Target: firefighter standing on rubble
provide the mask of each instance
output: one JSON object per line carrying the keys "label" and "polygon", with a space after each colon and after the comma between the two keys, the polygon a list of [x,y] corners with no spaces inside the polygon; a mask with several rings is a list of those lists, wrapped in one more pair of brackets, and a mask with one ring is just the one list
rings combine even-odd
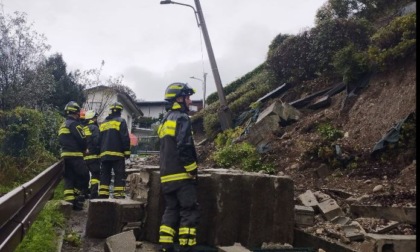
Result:
{"label": "firefighter standing on rubble", "polygon": [[84,194],[88,191],[89,173],[83,158],[83,154],[86,148],[86,141],[82,125],[79,120],[81,107],[74,101],[70,101],[64,108],[66,119],[61,126],[58,133],[59,137],[59,141],[61,148],[61,156],[64,160],[64,165],[65,169],[64,174],[64,197],[65,201],[72,202],[74,210],[82,210],[83,208]]}
{"label": "firefighter standing on rubble", "polygon": [[186,84],[182,83],[173,83],[168,86],[165,93],[165,100],[169,102],[167,109],[167,113],[164,117],[158,131],[160,142],[160,176],[161,187],[165,202],[165,211],[163,215],[159,232],[159,241],[161,245],[161,251],[174,251],[174,237],[178,230],[179,243],[182,251],[193,251],[196,244],[196,229],[198,222],[199,216],[196,187],[197,175],[197,157],[192,135],[191,123],[188,114],[189,106],[192,102],[189,96],[196,92]]}
{"label": "firefighter standing on rubble", "polygon": [[87,149],[85,154],[84,159],[89,170],[91,174],[90,181],[90,198],[93,199],[98,198],[98,189],[100,180],[100,155],[99,157],[100,152],[99,137],[100,133],[97,121],[98,114],[93,110],[88,110],[85,114],[85,122],[86,126],[84,128],[84,132],[86,136],[87,142]]}
{"label": "firefighter standing on rubble", "polygon": [[113,194],[114,198],[125,198],[125,159],[130,157],[131,152],[130,149],[130,141],[128,129],[126,121],[120,116],[124,106],[119,102],[111,104],[110,109],[111,113],[100,126],[100,147],[101,167],[101,171],[99,191],[99,198],[109,198],[110,190],[111,175],[113,170],[115,175],[114,180],[114,185]]}

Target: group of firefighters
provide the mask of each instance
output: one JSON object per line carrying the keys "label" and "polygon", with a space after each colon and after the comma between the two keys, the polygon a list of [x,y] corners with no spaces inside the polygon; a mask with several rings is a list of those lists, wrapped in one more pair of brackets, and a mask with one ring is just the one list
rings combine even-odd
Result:
{"label": "group of firefighters", "polygon": [[99,125],[97,121],[98,114],[93,110],[89,110],[84,113],[76,102],[70,101],[64,108],[66,119],[61,126],[59,130],[59,141],[62,149],[61,156],[64,160],[65,171],[64,174],[64,200],[73,203],[73,210],[82,210],[84,202],[86,198],[109,198],[110,192],[109,190],[113,171],[115,175],[114,180],[114,198],[124,198],[125,174],[125,159],[130,157],[130,142],[128,129],[126,121],[120,116],[124,106],[118,102],[111,104],[110,109],[110,113],[103,123]]}
{"label": "group of firefighters", "polygon": [[[64,194],[65,200],[72,203],[74,210],[82,210],[85,198],[109,198],[112,172],[114,172],[113,198],[125,198],[125,159],[130,158],[130,141],[127,123],[121,116],[123,105],[117,101],[110,106],[110,114],[99,126],[97,120],[98,114],[91,109],[81,115],[81,107],[75,102],[71,100],[64,108],[66,119],[59,129],[59,139],[62,151],[61,156],[64,160],[65,169],[64,176]],[[199,214],[197,199],[197,156],[192,135],[192,129],[188,111],[192,102],[190,96],[196,92],[185,83],[172,83],[167,88],[165,92],[166,109],[167,113],[162,120],[157,132],[160,140],[160,174],[161,190],[165,203],[165,210],[162,219],[159,234],[160,251],[174,252],[175,236],[178,240],[180,251],[194,251],[196,244],[196,236]]]}

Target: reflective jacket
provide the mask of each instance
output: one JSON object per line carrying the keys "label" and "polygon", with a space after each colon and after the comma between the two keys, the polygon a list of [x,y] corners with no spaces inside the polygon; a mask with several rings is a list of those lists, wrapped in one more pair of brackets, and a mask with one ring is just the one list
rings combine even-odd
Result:
{"label": "reflective jacket", "polygon": [[165,183],[170,182],[191,179],[197,174],[197,156],[193,140],[191,124],[190,119],[185,110],[180,104],[175,102],[163,119],[162,123],[158,129],[158,133],[160,140],[160,169],[161,183]]}
{"label": "reflective jacket", "polygon": [[129,157],[131,153],[130,150],[130,141],[128,129],[126,121],[118,115],[114,115],[110,114],[106,119],[99,127],[100,131],[100,156],[102,161],[111,160],[117,160],[122,158]]}
{"label": "reflective jacket", "polygon": [[85,154],[84,159],[86,161],[95,160],[99,159],[100,151],[100,144],[99,140],[100,134],[99,128],[96,122],[90,119],[84,127],[84,131],[86,138],[87,142],[87,146],[88,152]]}
{"label": "reflective jacket", "polygon": [[86,140],[84,132],[83,127],[79,121],[70,116],[67,116],[66,121],[61,124],[58,134],[59,136],[59,141],[61,148],[61,157],[83,157],[83,154],[86,148]]}

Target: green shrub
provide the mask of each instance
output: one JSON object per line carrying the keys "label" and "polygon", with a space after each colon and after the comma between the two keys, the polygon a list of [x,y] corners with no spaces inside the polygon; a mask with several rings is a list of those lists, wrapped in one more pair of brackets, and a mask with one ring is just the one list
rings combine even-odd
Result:
{"label": "green shrub", "polygon": [[331,141],[331,142],[343,137],[344,136],[343,132],[333,127],[331,124],[327,123],[322,123],[317,126],[317,132],[319,132],[322,137],[326,140]]}
{"label": "green shrub", "polygon": [[369,58],[374,66],[376,66],[381,70],[385,70],[396,62],[395,61],[403,58],[410,54],[415,52],[416,48],[416,13],[395,18],[390,24],[378,30],[371,38],[372,43],[368,50]]}
{"label": "green shrub", "polygon": [[4,190],[11,189],[17,185],[28,181],[58,160],[46,147],[56,152],[59,151],[57,135],[59,124],[58,120],[63,120],[55,112],[50,112],[42,113],[36,110],[19,107],[10,111],[0,111],[0,137],[1,141],[0,152],[0,184]]}
{"label": "green shrub", "polygon": [[361,75],[369,71],[368,63],[368,59],[367,55],[363,52],[358,51],[354,44],[350,44],[350,45],[342,49],[335,54],[333,58],[333,64],[335,71],[343,77],[343,82],[346,84],[356,81],[361,77]]}
{"label": "green shrub", "polygon": [[241,134],[242,134],[243,130],[241,127],[237,127],[234,129],[228,129],[223,132],[218,134],[215,140],[215,145],[217,150],[212,154],[212,159],[218,166],[226,168],[236,167],[241,169],[245,171],[256,172],[263,170],[264,171],[271,174],[275,172],[275,169],[273,164],[266,162],[262,162],[260,154],[256,150],[254,146],[246,142],[234,143],[234,140],[238,139]]}

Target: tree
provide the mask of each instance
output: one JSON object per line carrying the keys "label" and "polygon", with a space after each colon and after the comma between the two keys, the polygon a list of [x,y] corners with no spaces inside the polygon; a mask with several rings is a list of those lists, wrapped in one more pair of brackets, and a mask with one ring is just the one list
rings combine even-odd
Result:
{"label": "tree", "polygon": [[86,100],[83,93],[84,87],[83,85],[77,83],[73,73],[67,73],[66,65],[61,54],[56,53],[48,58],[46,61],[46,66],[49,73],[53,76],[54,82],[54,89],[49,99],[48,98],[48,103],[55,108],[63,109],[66,104],[70,101],[76,101],[79,105],[83,104]]}
{"label": "tree", "polygon": [[46,38],[32,29],[32,24],[28,24],[25,13],[14,12],[14,16],[5,16],[0,12],[0,55],[1,59],[0,64],[0,109],[11,109],[19,106],[36,107],[41,106],[45,103],[44,98],[49,96],[53,89],[53,81],[44,64],[45,52],[49,50],[50,46],[46,44]]}

